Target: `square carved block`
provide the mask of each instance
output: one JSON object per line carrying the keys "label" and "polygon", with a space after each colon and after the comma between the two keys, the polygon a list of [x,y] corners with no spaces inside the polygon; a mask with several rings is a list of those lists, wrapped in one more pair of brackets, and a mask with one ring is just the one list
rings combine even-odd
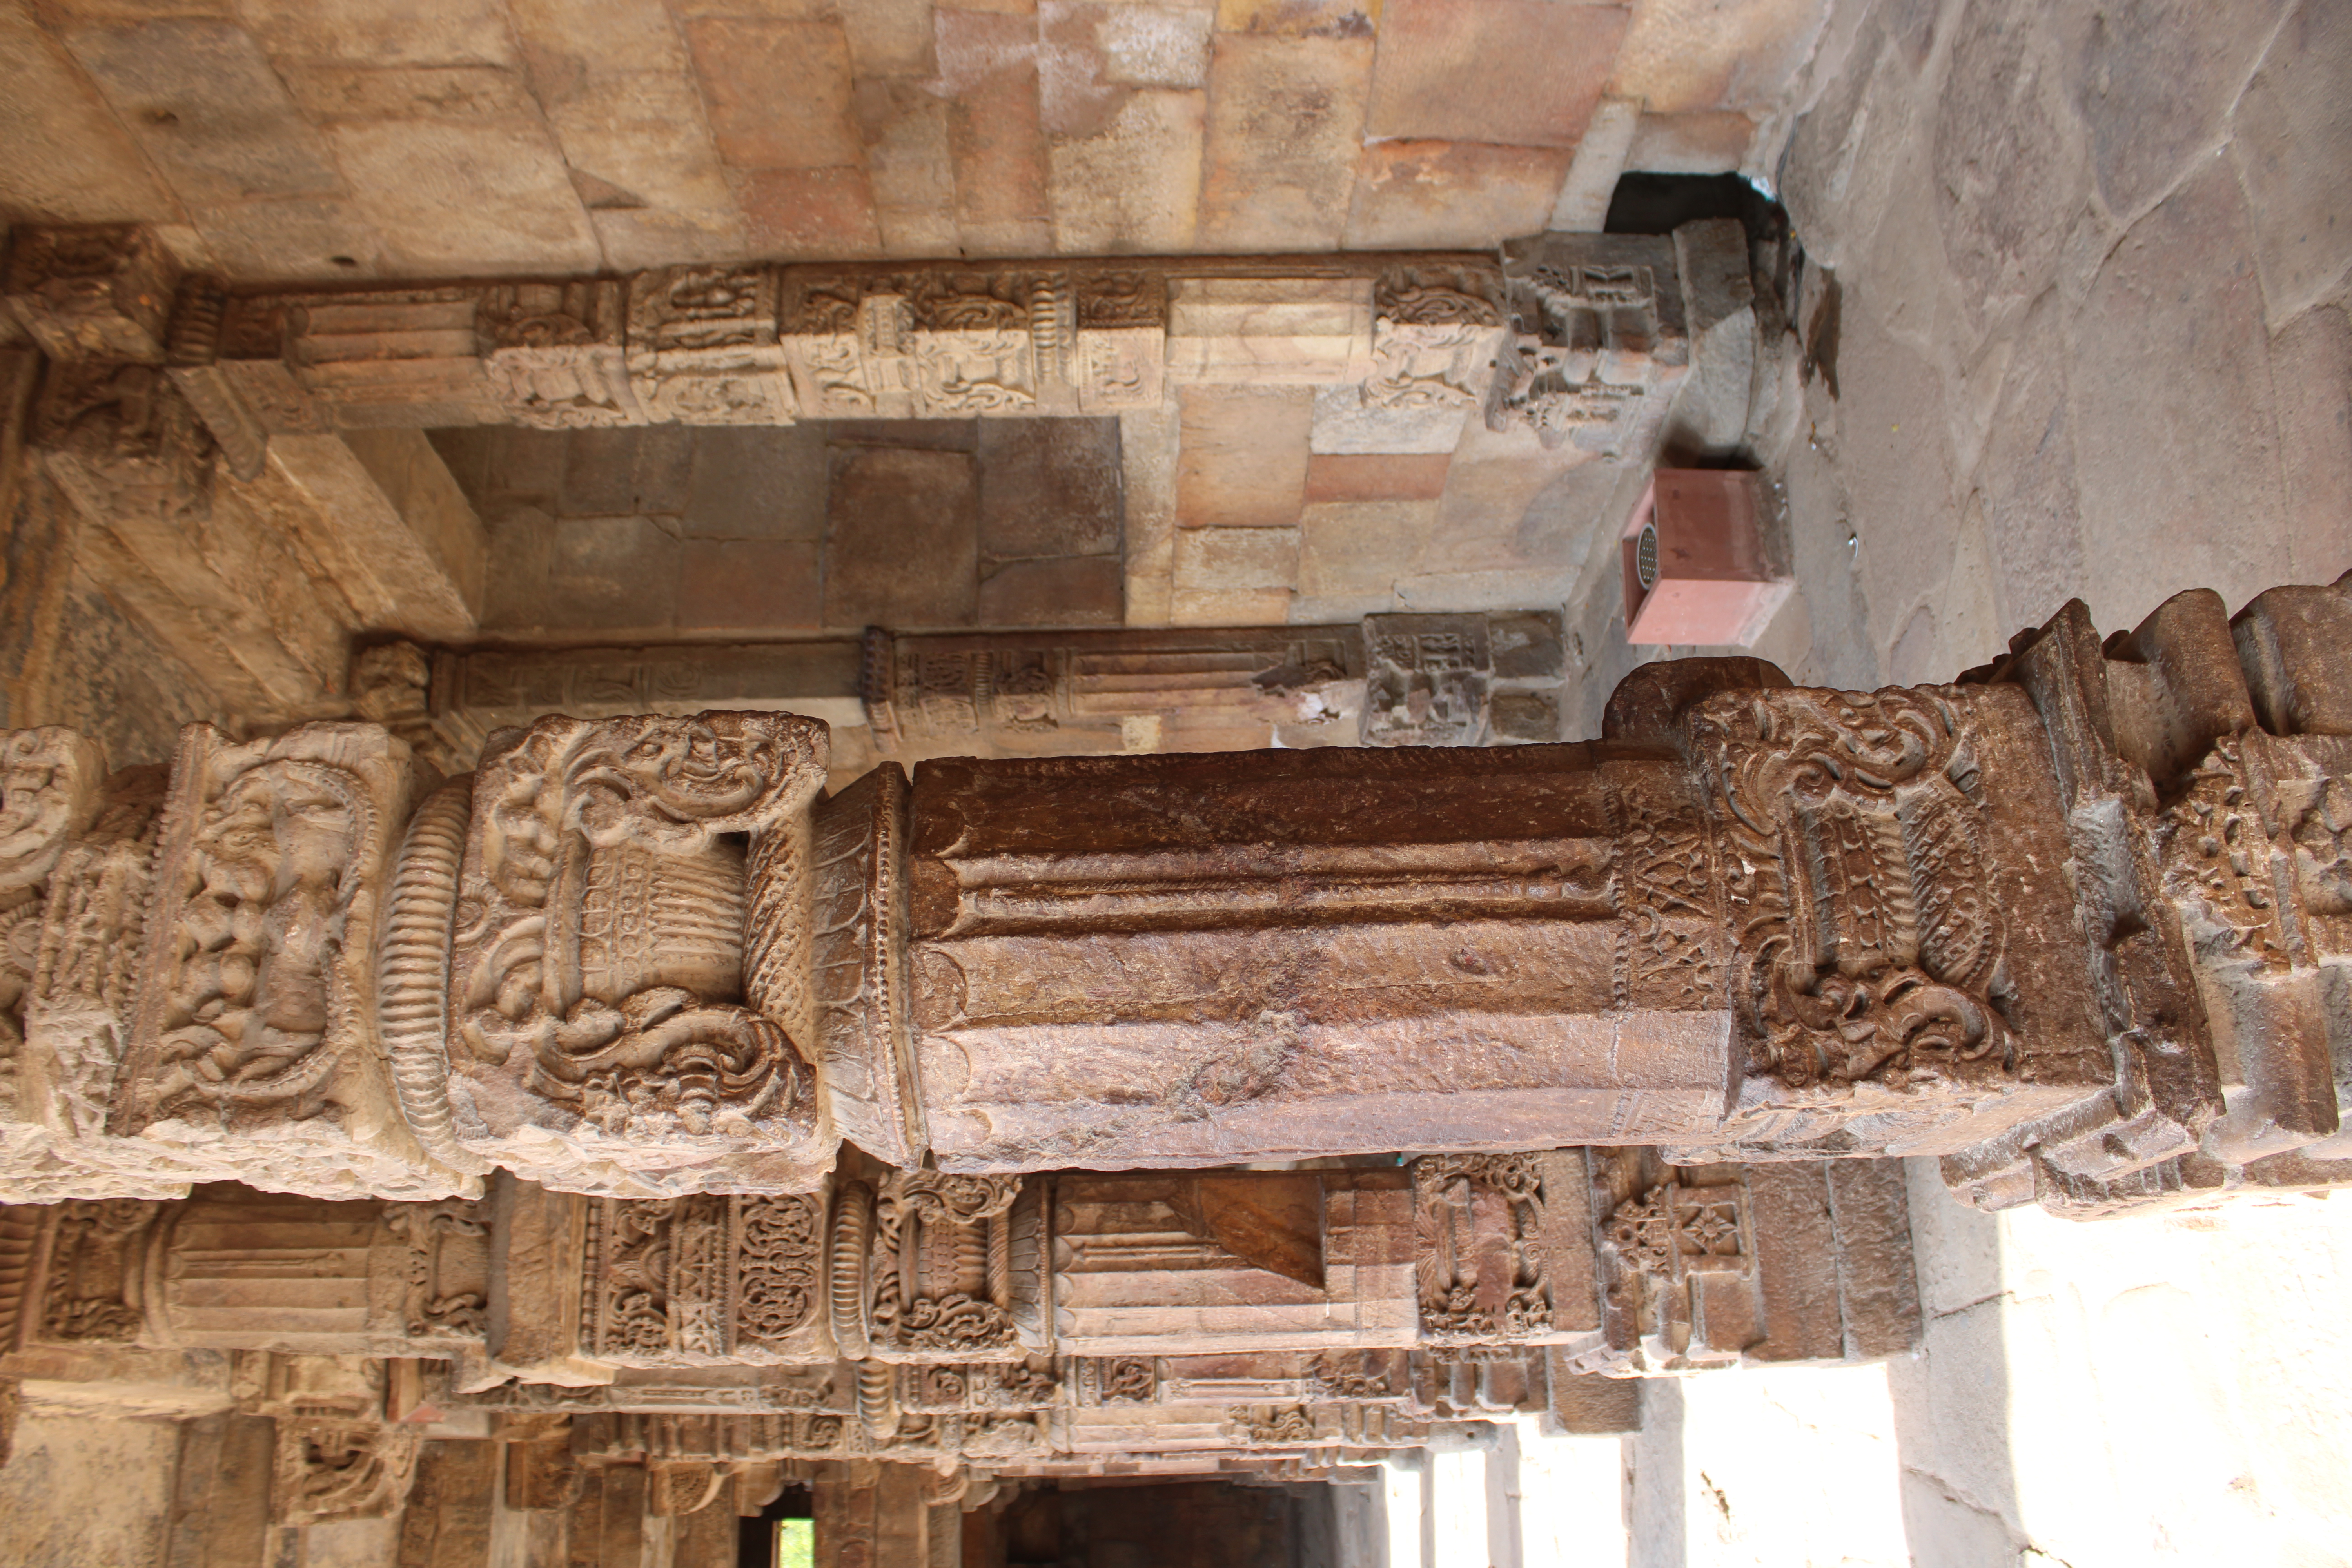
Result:
{"label": "square carved block", "polygon": [[1621,537],[1628,641],[1638,646],[1689,645],[1744,647],[1755,642],[1793,590],[1792,579],[1774,574],[1764,547],[1759,525],[1759,477],[1749,471],[1657,469]]}

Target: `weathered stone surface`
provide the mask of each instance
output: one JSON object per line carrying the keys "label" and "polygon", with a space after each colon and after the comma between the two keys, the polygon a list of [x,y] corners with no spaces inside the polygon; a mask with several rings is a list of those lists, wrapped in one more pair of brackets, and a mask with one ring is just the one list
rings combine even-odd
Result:
{"label": "weathered stone surface", "polygon": [[1731,5],[1707,5],[1699,0],[1643,0],[1635,5],[1609,83],[1611,93],[1643,100],[1646,114],[1660,116],[1730,110],[1769,109],[1776,105],[1822,29],[1822,9],[1801,0],[1745,0]]}
{"label": "weathered stone surface", "polygon": [[1380,59],[1366,131],[1376,138],[1421,138],[1525,147],[1573,147],[1602,92],[1627,25],[1627,10],[1616,5],[1504,1],[1473,5],[1462,0],[1391,0],[1381,8]]}
{"label": "weathered stone surface", "polygon": [[1117,555],[1119,548],[1118,426],[1114,420],[989,421],[979,429],[980,497],[980,549],[984,559],[1002,560],[1074,555]]}
{"label": "weathered stone surface", "polygon": [[[2202,526],[2200,520],[2226,513],[2275,519],[2283,516],[2274,395],[2267,367],[2261,293],[2250,254],[2250,215],[2227,162],[2211,162],[2136,225],[2100,271],[2078,319],[2078,368],[2072,377],[2076,468],[2091,602],[2117,621],[2146,613],[2168,587],[2205,583],[2237,601],[2284,574],[2283,529],[2225,534]],[[2166,577],[2151,582],[2139,563],[2152,558],[2165,562]]]}
{"label": "weathered stone surface", "polygon": [[1202,91],[1147,89],[1118,93],[1116,109],[1097,127],[1054,135],[1048,152],[1055,247],[1065,255],[1174,253],[1194,247],[1198,232],[1198,211],[1208,110]]}
{"label": "weathered stone surface", "polygon": [[[2197,155],[2217,142],[2233,100],[2284,7],[2277,0],[2261,0],[2226,14],[2167,3],[2113,16],[2095,15],[2082,30],[2078,58],[2071,63],[2075,101],[2089,134],[2101,195],[2115,216],[2128,222],[2191,173]],[[2283,38],[2271,58],[2292,58],[2294,46]],[[2007,26],[2021,34],[2029,15],[2021,9]]]}
{"label": "weathered stone surface", "polygon": [[826,615],[828,624],[858,627],[869,622],[912,628],[971,625],[976,601],[978,507],[973,460],[963,454],[885,448],[841,449],[835,455],[828,503]]}
{"label": "weathered stone surface", "polygon": [[1394,580],[1412,572],[1435,531],[1438,509],[1433,500],[1324,502],[1307,505],[1300,515],[1301,541],[1297,586],[1309,599],[1375,595],[1387,609]]}
{"label": "weathered stone surface", "polygon": [[2290,322],[2273,337],[2271,354],[2273,385],[2277,393],[2290,531],[2290,553],[2294,574],[2309,581],[2332,581],[2352,568],[2352,319],[2339,307],[2318,307]]}
{"label": "weathered stone surface", "polygon": [[549,119],[609,266],[623,269],[735,258],[743,252],[741,227],[704,113],[684,40],[666,16],[598,5],[592,0],[518,0],[509,7],[535,97]]}
{"label": "weathered stone surface", "polygon": [[731,541],[688,541],[684,547],[678,582],[679,629],[728,631],[751,634],[786,629],[815,630],[823,625],[821,551],[815,543],[793,541],[739,540]]}
{"label": "weathered stone surface", "polygon": [[143,160],[137,143],[82,76],[63,47],[41,29],[29,10],[13,7],[0,17],[0,59],[14,88],[0,109],[0,127],[15,153],[0,170],[0,191],[13,210],[68,223],[167,220],[176,216],[172,197]]}
{"label": "weathered stone surface", "polygon": [[1737,171],[1756,138],[1757,123],[1746,113],[1717,111],[1668,115],[1644,114],[1638,122],[1623,164],[1632,170],[1672,174],[1709,174]]}
{"label": "weathered stone surface", "polygon": [[992,626],[1114,626],[1120,624],[1124,574],[1117,559],[1097,556],[1010,561],[987,569],[979,585],[975,615],[978,624]]}
{"label": "weathered stone surface", "polygon": [[1175,496],[1180,550],[1183,532],[1198,528],[1288,527],[1296,525],[1304,499],[1314,400],[1308,390],[1183,386],[1177,392],[1181,413]]}
{"label": "weathered stone surface", "polygon": [[856,164],[860,142],[850,111],[848,44],[839,25],[826,22],[754,19],[749,16],[705,16],[688,22],[684,31],[709,104],[713,135],[720,156],[730,165],[743,169],[824,168]]}
{"label": "weathered stone surface", "polygon": [[[2328,192],[2327,170],[2352,154],[2352,120],[2330,85],[2341,80],[2352,50],[2352,28],[2339,13],[2304,5],[2292,11],[2273,38],[2265,62],[2238,102],[2231,149],[2245,181],[2253,216],[2255,247],[2271,320],[2280,322],[2328,293],[2352,263],[2352,226]],[[2168,85],[2232,79],[2216,68],[2215,56],[2183,39],[2194,67],[2167,71]],[[2227,47],[2241,48],[2258,30],[2241,18]],[[2200,31],[2217,19],[2191,11],[2182,20]]]}
{"label": "weathered stone surface", "polygon": [[1533,232],[1545,228],[1570,161],[1567,150],[1488,145],[1462,142],[1402,140],[1375,142],[1365,149],[1357,173],[1346,237],[1349,247],[1368,249],[1475,246],[1481,237]]}
{"label": "weathered stone surface", "polygon": [[1374,51],[1370,38],[1344,37],[1279,37],[1221,31],[1213,37],[1200,242],[1207,249],[1233,251],[1337,248],[1342,237],[1371,82]]}
{"label": "weathered stone surface", "polygon": [[936,46],[941,79],[952,86],[947,129],[956,183],[955,212],[964,252],[992,257],[1051,249],[1049,175],[1040,106],[1035,23],[1023,16],[989,15],[975,10],[942,9],[937,13]]}

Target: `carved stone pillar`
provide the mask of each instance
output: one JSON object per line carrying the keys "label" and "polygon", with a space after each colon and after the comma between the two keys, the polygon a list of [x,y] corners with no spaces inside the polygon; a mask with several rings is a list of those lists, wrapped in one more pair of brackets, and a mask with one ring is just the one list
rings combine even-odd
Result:
{"label": "carved stone pillar", "polygon": [[1902,1165],[1891,1161],[1791,1162],[1731,1166],[1670,1167],[1645,1151],[1588,1151],[1598,1234],[1599,1342],[1570,1356],[1565,1371],[1624,1375],[1747,1363],[1864,1359],[1906,1352],[1916,1342],[1919,1322]]}
{"label": "carved stone pillar", "polygon": [[178,1201],[114,1199],[3,1210],[10,1237],[21,1234],[24,1341],[58,1345],[113,1343],[324,1355],[479,1357],[496,1243],[483,1205],[458,1200],[411,1205],[375,1201],[330,1202],[219,1185]]}
{"label": "carved stone pillar", "polygon": [[448,1089],[457,1144],[532,1180],[566,1190],[643,1198],[709,1191],[807,1191],[830,1166],[835,1138],[823,1116],[809,1060],[810,873],[804,816],[824,776],[824,726],[786,714],[711,713],[696,720],[544,721],[491,752],[474,778],[449,971]]}
{"label": "carved stone pillar", "polygon": [[477,1180],[432,1160],[402,1113],[377,1017],[374,949],[399,837],[423,781],[404,745],[375,725],[306,724],[276,740],[235,744],[206,724],[184,731],[163,813],[137,999],[109,1132],[149,1146],[172,1163],[225,1179],[242,1177],[320,1196],[437,1197],[480,1190]]}
{"label": "carved stone pillar", "polygon": [[826,1205],[824,1191],[810,1195],[704,1195],[654,1201],[586,1199],[583,1260],[579,1279],[578,1353],[592,1362],[618,1366],[680,1366],[828,1361],[835,1355],[824,1258]]}
{"label": "carved stone pillar", "polygon": [[[862,1183],[845,1184],[835,1205],[832,1255],[835,1334],[851,1357],[892,1361],[959,1363],[1015,1360],[1050,1346],[1054,1328],[1048,1319],[1044,1184],[1013,1178],[941,1175],[931,1172],[891,1172],[870,1194]],[[863,1259],[862,1274],[851,1276],[852,1259]]]}
{"label": "carved stone pillar", "polygon": [[150,890],[149,868],[165,770],[138,767],[108,777],[101,747],[70,731],[47,727],[0,735],[0,1197],[35,1203],[65,1196],[173,1196],[187,1190],[168,1164],[109,1142],[104,1125],[112,1108]]}

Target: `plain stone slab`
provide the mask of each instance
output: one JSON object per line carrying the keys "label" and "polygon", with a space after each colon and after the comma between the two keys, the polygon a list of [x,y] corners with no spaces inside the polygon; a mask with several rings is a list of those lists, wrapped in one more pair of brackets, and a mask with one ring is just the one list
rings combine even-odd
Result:
{"label": "plain stone slab", "polygon": [[709,427],[694,432],[689,488],[680,521],[688,539],[820,541],[824,535],[828,465],[825,434],[822,425],[805,424],[782,427]]}
{"label": "plain stone slab", "polygon": [[956,216],[965,242],[973,254],[1004,255],[1051,249],[1048,176],[1041,116],[1034,18],[942,8],[936,13],[936,46],[942,79],[955,85],[948,114],[949,142],[956,180]]}
{"label": "plain stone slab", "polygon": [[11,152],[0,164],[0,202],[12,211],[43,213],[68,223],[170,218],[175,204],[125,129],[56,40],[41,30],[27,9],[12,6],[0,10],[0,77],[10,88],[0,99],[0,140]]}
{"label": "plain stone slab", "polygon": [[724,630],[749,633],[815,629],[821,626],[821,546],[813,541],[784,539],[720,540],[689,539],[683,543],[678,595],[678,623],[680,631]]}
{"label": "plain stone slab", "polygon": [[1297,585],[1303,595],[1317,596],[1389,595],[1396,579],[1412,573],[1437,526],[1438,503],[1433,500],[1326,502],[1303,508]]}
{"label": "plain stone slab", "polygon": [[1185,386],[1179,388],[1180,427],[1176,484],[1177,517],[1181,527],[1286,527],[1296,525],[1303,501],[1315,397],[1309,387]]}
{"label": "plain stone slab", "polygon": [[1048,151],[1055,247],[1063,255],[1181,253],[1195,247],[1208,110],[1205,92],[1195,90],[1139,90],[1118,89],[1115,109],[1086,133],[1057,134],[1051,139]]}
{"label": "plain stone slab", "polygon": [[564,440],[564,465],[558,510],[564,516],[599,516],[626,513],[673,514],[685,510],[688,500],[697,432],[679,426],[650,426],[581,430],[570,433]]}
{"label": "plain stone slab", "polygon": [[1822,27],[1825,8],[1811,0],[1751,0],[1727,6],[1712,0],[1648,0],[1635,6],[1611,78],[1612,95],[1643,100],[1653,115],[1696,114],[1716,110],[1770,110],[1804,63]]}
{"label": "plain stone slab", "polygon": [[1116,418],[1046,418],[980,421],[980,549],[983,558],[993,560],[1118,554],[1120,545],[1121,504],[1119,426]]}
{"label": "plain stone slab", "polygon": [[1289,590],[1297,582],[1303,530],[1292,528],[1188,528],[1178,531],[1173,579],[1177,593],[1226,593],[1241,591]]}
{"label": "plain stone slab", "polygon": [[1123,565],[1115,556],[1095,555],[1010,561],[992,568],[979,585],[976,616],[979,625],[992,627],[1059,626],[1115,626],[1120,625],[1125,578]]}
{"label": "plain stone slab", "polygon": [[1450,462],[1450,454],[1316,454],[1309,458],[1305,492],[1307,503],[1357,501],[1431,500],[1443,494]]}
{"label": "plain stone slab", "polygon": [[1421,140],[1378,142],[1365,148],[1358,168],[1346,237],[1349,248],[1485,247],[1499,237],[1539,232],[1545,229],[1573,156],[1568,149],[1489,146],[1472,142]]}
{"label": "plain stone slab", "polygon": [[717,148],[723,162],[737,168],[831,168],[858,163],[861,142],[849,109],[849,45],[838,23],[740,16],[698,16],[684,24],[688,45],[703,86]]}
{"label": "plain stone slab", "polygon": [[1341,239],[1371,82],[1374,48],[1367,37],[1284,37],[1221,32],[1214,37],[1210,76],[1206,162],[1200,216],[1200,243],[1209,249],[1286,251],[1336,248]]}
{"label": "plain stone slab", "polygon": [[824,620],[828,626],[856,628],[873,624],[905,630],[969,626],[974,623],[979,515],[974,458],[962,453],[884,447],[844,448],[833,453],[825,546]]}
{"label": "plain stone slab", "polygon": [[742,211],[746,234],[756,252],[785,260],[822,260],[867,258],[880,254],[880,239],[869,180],[862,168],[730,170],[728,181]]}
{"label": "plain stone slab", "polygon": [[230,23],[198,19],[165,19],[123,28],[83,27],[66,35],[67,45],[183,201],[222,206],[259,196],[317,196],[337,194],[341,182],[319,137],[302,121],[287,91],[252,36]]}
{"label": "plain stone slab", "polygon": [[360,208],[384,237],[387,248],[412,272],[431,274],[469,270],[590,272],[604,266],[602,252],[560,153],[543,126],[534,119],[486,124],[400,120],[336,122],[326,134]]}
{"label": "plain stone slab", "polygon": [[1645,113],[1638,120],[1624,164],[1630,171],[1699,174],[1736,172],[1744,161],[1756,135],[1757,124],[1748,115],[1737,111],[1718,110],[1675,114]]}
{"label": "plain stone slab", "polygon": [[1380,19],[1380,53],[1367,130],[1375,138],[1426,138],[1524,147],[1573,148],[1599,100],[1627,27],[1625,7],[1538,0],[1387,0]]}

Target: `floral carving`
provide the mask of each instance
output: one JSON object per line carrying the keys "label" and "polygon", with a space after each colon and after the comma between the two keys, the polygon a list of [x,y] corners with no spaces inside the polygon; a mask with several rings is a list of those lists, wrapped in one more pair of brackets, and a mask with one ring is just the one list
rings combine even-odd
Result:
{"label": "floral carving", "polygon": [[[545,720],[481,768],[457,911],[452,986],[458,1061],[502,1068],[517,1053],[530,1090],[573,1111],[583,1131],[654,1149],[811,1140],[816,1129],[814,1073],[782,1022],[738,1003],[743,985],[744,858],[724,836],[763,830],[804,809],[822,777],[822,729],[789,716],[713,713],[698,719]],[[614,1149],[635,1168],[659,1167],[659,1155]]]}
{"label": "floral carving", "polygon": [[[1416,1267],[1420,1315],[1424,1337],[1443,1342],[1521,1339],[1551,1327],[1551,1298],[1539,1244],[1545,1221],[1545,1196],[1538,1158],[1531,1154],[1428,1155],[1413,1163]],[[1481,1284],[1493,1275],[1478,1267],[1482,1254],[1500,1253],[1501,1293]]]}
{"label": "floral carving", "polygon": [[1987,884],[1976,772],[1950,699],[1935,689],[1863,694],[1790,689],[1721,695],[1700,704],[1691,730],[1706,759],[1727,847],[1726,896],[1740,942],[1731,978],[1736,1003],[1754,1035],[1755,1067],[1791,1089],[1841,1089],[1865,1080],[1894,1086],[1934,1081],[1979,1064],[2000,1071],[2009,1037],[1996,1000],[2005,992],[2002,925]]}
{"label": "floral carving", "polygon": [[740,1199],[739,1231],[735,1254],[739,1278],[736,1289],[736,1331],[740,1340],[780,1345],[805,1325],[815,1312],[821,1284],[818,1256],[824,1214],[820,1201],[811,1197],[766,1197]]}

